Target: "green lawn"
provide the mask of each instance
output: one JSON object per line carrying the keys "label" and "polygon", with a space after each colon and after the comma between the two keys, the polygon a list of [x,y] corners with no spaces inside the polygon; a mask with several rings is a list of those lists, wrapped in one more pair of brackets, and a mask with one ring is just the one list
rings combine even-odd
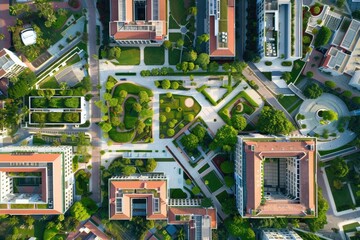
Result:
{"label": "green lawn", "polygon": [[220,15],[219,28],[219,32],[227,32],[227,14],[228,14],[227,10],[228,4],[228,0],[220,0]]}
{"label": "green lawn", "polygon": [[117,128],[113,128],[107,133],[109,134],[109,138],[115,142],[124,143],[132,141],[132,140],[135,136],[135,131],[134,129],[127,132],[119,132],[115,129]]}
{"label": "green lawn", "polygon": [[58,30],[62,28],[68,18],[69,18],[71,14],[68,10],[66,15],[62,15],[56,14],[56,18],[57,18],[52,27],[53,27]]}
{"label": "green lawn", "polygon": [[175,42],[181,38],[182,40],[182,34],[180,33],[169,33],[169,39],[171,42]]}
{"label": "green lawn", "polygon": [[42,82],[39,87],[42,89],[58,89],[60,86],[55,77],[53,76],[51,77],[49,77],[43,81]]}
{"label": "green lawn", "polygon": [[205,171],[205,170],[209,168],[209,164],[207,162],[205,165],[198,170],[199,174],[200,174]]}
{"label": "green lawn", "polygon": [[149,89],[145,87],[138,85],[137,85],[130,83],[121,83],[123,84],[119,84],[115,89],[113,95],[113,97],[119,97],[119,94],[121,90],[124,90],[128,92],[128,94],[131,94],[138,95],[140,91],[145,91],[148,93],[149,97],[152,97],[153,95],[152,91]]}
{"label": "green lawn", "polygon": [[133,129],[135,126],[138,119],[139,115],[133,108],[133,104],[137,102],[137,101],[134,97],[130,97],[126,99],[125,104],[125,111],[124,120],[125,128],[128,129]]}
{"label": "green lawn", "polygon": [[145,47],[144,52],[144,61],[146,65],[163,65],[164,63],[164,47]]}
{"label": "green lawn", "polygon": [[140,63],[140,49],[137,47],[121,47],[121,51],[120,58],[117,59],[119,65],[139,65]]}
{"label": "green lawn", "polygon": [[347,185],[344,185],[342,189],[338,190],[334,188],[333,183],[334,179],[335,181],[335,177],[331,172],[329,167],[325,168],[326,173],[329,183],[334,200],[336,207],[337,211],[341,211],[345,210],[350,209],[353,204],[353,202],[348,188]]}
{"label": "green lawn", "polygon": [[360,224],[357,222],[353,222],[355,223],[348,224],[343,226],[343,229],[345,233],[349,232],[356,231],[356,228],[360,226]]}
{"label": "green lawn", "polygon": [[224,189],[224,191],[217,195],[216,197],[220,203],[222,203],[226,201],[229,197],[229,195]]}
{"label": "green lawn", "polygon": [[172,16],[170,14],[169,19],[169,29],[179,29],[180,27],[176,22]]}
{"label": "green lawn", "polygon": [[181,189],[170,189],[170,198],[180,199],[184,199],[187,198],[187,194]]}
{"label": "green lawn", "polygon": [[69,67],[70,66],[80,61],[81,60],[79,55],[77,54],[76,54],[70,58],[66,63]]}
{"label": "green lawn", "polygon": [[178,23],[184,25],[186,24],[187,11],[185,8],[184,4],[184,0],[170,0],[170,10],[171,14]]}
{"label": "green lawn", "polygon": [[[295,83],[298,77],[299,76],[302,69],[305,64],[305,62],[300,60],[295,60],[297,61],[294,61],[293,67],[291,73],[291,79],[290,83],[291,82]],[[294,68],[297,67],[296,69]]]}
{"label": "green lawn", "polygon": [[173,49],[169,51],[169,64],[171,65],[175,65],[179,63],[180,59],[181,51],[178,49]]}
{"label": "green lawn", "polygon": [[[160,123],[160,135],[164,135],[164,137],[168,137],[167,132],[169,122],[173,119],[178,120],[174,128],[175,134],[180,131],[182,127],[189,123],[189,122],[184,119],[185,115],[191,114],[195,117],[200,112],[201,108],[200,104],[191,96],[177,95],[173,95],[172,98],[168,98],[165,94],[161,94],[160,97],[160,108],[160,114],[165,116],[167,120],[163,123]],[[188,98],[192,98],[194,101],[194,105],[190,107],[185,106],[185,100]],[[168,106],[170,108],[170,112],[166,112],[165,110]]]}
{"label": "green lawn", "polygon": [[284,96],[280,99],[278,100],[283,107],[287,110],[289,110],[290,107],[295,103],[299,101],[301,101],[302,103],[302,101],[299,97],[295,95],[296,96]]}
{"label": "green lawn", "polygon": [[202,180],[203,180],[204,184],[206,180],[209,182],[207,186],[209,188],[210,192],[214,192],[220,188],[224,185],[220,180],[216,174],[215,171],[211,171],[211,172],[204,176]]}

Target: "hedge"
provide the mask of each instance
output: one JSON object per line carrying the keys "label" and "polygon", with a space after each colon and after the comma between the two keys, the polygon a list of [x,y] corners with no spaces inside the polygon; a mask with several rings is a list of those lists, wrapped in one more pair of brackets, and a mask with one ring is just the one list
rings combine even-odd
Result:
{"label": "hedge", "polygon": [[118,72],[114,74],[117,76],[136,76],[136,72]]}
{"label": "hedge", "polygon": [[107,133],[109,134],[109,138],[115,142],[123,143],[130,142],[135,136],[135,131],[134,129],[127,132],[119,132],[115,129],[117,128],[113,128]]}
{"label": "hedge", "polygon": [[284,61],[280,64],[283,66],[292,66],[292,62],[290,61]]}

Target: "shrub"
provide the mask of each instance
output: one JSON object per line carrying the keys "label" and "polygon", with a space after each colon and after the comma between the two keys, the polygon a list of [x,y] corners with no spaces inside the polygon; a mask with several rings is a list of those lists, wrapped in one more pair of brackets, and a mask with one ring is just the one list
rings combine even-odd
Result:
{"label": "shrub", "polygon": [[352,92],[348,90],[347,90],[343,92],[342,95],[348,98],[350,98],[352,96]]}
{"label": "shrub", "polygon": [[309,44],[311,42],[311,38],[310,37],[305,35],[303,38],[303,43],[305,44]]}
{"label": "shrub", "polygon": [[320,9],[321,10],[319,6],[315,6],[313,9],[313,13],[317,15],[320,13]]}
{"label": "shrub", "polygon": [[302,124],[301,127],[302,129],[303,127],[303,129],[307,127],[307,125],[306,124]]}
{"label": "shrub", "polygon": [[223,173],[228,174],[235,172],[234,171],[234,163],[229,161],[224,161],[220,166],[221,169]]}
{"label": "shrub", "polygon": [[186,181],[185,181],[187,185],[191,185],[191,183],[192,183],[190,179],[186,179]]}
{"label": "shrub", "polygon": [[312,78],[314,75],[315,74],[311,71],[308,71],[306,74],[306,75],[308,78]]}
{"label": "shrub", "polygon": [[272,62],[270,61],[266,61],[265,64],[267,66],[271,66],[272,64]]}
{"label": "shrub", "polygon": [[290,61],[284,61],[280,64],[283,66],[292,66],[292,62]]}
{"label": "shrub", "polygon": [[315,40],[314,45],[316,48],[326,45],[329,41],[331,37],[332,33],[330,29],[324,26],[321,28],[316,36]]}
{"label": "shrub", "polygon": [[330,88],[335,88],[336,87],[336,83],[333,81],[327,81],[326,80],[325,85]]}
{"label": "shrub", "polygon": [[199,187],[195,186],[192,188],[192,192],[194,195],[198,195],[201,191]]}

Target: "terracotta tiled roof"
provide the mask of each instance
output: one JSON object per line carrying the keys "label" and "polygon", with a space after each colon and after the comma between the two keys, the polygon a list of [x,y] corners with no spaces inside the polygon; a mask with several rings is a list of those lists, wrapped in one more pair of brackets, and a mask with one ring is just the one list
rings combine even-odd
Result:
{"label": "terracotta tiled roof", "polygon": [[193,207],[195,208],[189,207],[180,208],[174,207],[170,207],[168,213],[168,222],[171,224],[180,224],[189,223],[186,221],[182,221],[176,220],[176,215],[197,215],[206,216],[206,215],[210,216],[211,220],[211,228],[216,230],[217,226],[216,209],[211,208],[207,209],[203,208],[199,208]]}
{"label": "terracotta tiled roof", "polygon": [[[109,196],[110,212],[110,219],[117,219],[122,220],[131,219],[131,200],[137,198],[137,199],[142,198],[147,200],[147,219],[167,219],[167,182],[163,180],[148,180],[144,181],[140,180],[124,180],[110,179],[110,192]],[[116,213],[115,208],[115,197],[117,189],[129,190],[136,189],[146,189],[150,190],[152,189],[157,191],[159,195],[159,213],[153,213],[153,195],[150,193],[143,194],[145,193],[123,193],[122,202],[122,213]]]}
{"label": "terracotta tiled roof", "polygon": [[4,56],[6,53],[4,49],[0,50],[0,57]]}
{"label": "terracotta tiled roof", "polygon": [[234,2],[232,0],[228,1],[228,10],[227,19],[227,35],[228,47],[226,48],[218,48],[217,43],[217,38],[215,35],[215,20],[214,16],[210,16],[210,35],[209,33],[210,39],[210,50],[209,55],[212,57],[234,57],[235,55],[235,11]]}
{"label": "terracotta tiled roof", "polygon": [[[7,163],[42,163],[51,162],[53,165],[53,186],[51,186],[53,191],[53,209],[0,209],[0,214],[25,215],[46,215],[61,214],[63,210],[63,181],[62,176],[63,170],[62,159],[62,155],[60,154],[35,153],[30,155],[16,155],[6,153],[6,154],[0,153],[0,162]],[[46,187],[47,177],[45,173],[45,169],[40,167],[35,167],[31,169],[25,166],[21,167],[16,167],[0,168],[0,171],[7,172],[24,172],[41,171],[43,179],[42,180],[44,184],[41,185],[43,198],[42,200],[46,200]]]}
{"label": "terracotta tiled roof", "polygon": [[[283,207],[278,208],[274,207],[265,209],[272,214],[285,215],[290,215],[301,212],[300,209],[309,209],[307,208],[315,209],[315,180],[314,176],[316,155],[315,142],[313,141],[283,142],[269,142],[244,140],[244,149],[246,157],[246,172],[247,204],[246,209],[257,209],[260,207],[261,199],[261,189],[262,185],[261,180],[261,159],[268,157],[270,158],[283,157],[281,158],[300,156],[300,206],[296,206],[292,203],[286,206],[286,202],[279,202]],[[310,151],[309,145],[313,145],[314,149]]]}
{"label": "terracotta tiled roof", "polygon": [[129,39],[134,40],[140,40],[155,39],[155,32],[153,31],[120,31],[122,32],[117,32],[113,35],[114,39],[119,40],[125,40]]}

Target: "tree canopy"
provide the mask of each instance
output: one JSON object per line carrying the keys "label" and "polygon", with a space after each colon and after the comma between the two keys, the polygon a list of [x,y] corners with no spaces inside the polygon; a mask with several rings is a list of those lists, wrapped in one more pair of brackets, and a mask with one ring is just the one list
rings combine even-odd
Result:
{"label": "tree canopy", "polygon": [[332,172],[333,172],[335,176],[341,178],[346,176],[349,172],[349,168],[344,158],[338,157],[331,161],[331,168],[330,168]]}
{"label": "tree canopy", "polygon": [[307,97],[311,99],[315,99],[321,96],[323,92],[323,90],[318,84],[314,83],[312,84],[307,86],[305,90],[304,91],[304,95]]}
{"label": "tree canopy", "polygon": [[328,27],[324,26],[322,26],[319,31],[315,38],[314,44],[315,48],[317,48],[326,45],[329,41],[331,37],[332,33],[332,32]]}
{"label": "tree canopy", "polygon": [[332,110],[325,110],[324,112],[323,110],[322,117],[325,120],[331,121],[335,121],[338,120],[338,116],[337,112],[336,112]]}
{"label": "tree canopy", "polygon": [[85,220],[91,217],[88,211],[81,201],[79,202],[80,201],[76,202],[75,202],[73,206],[70,208],[70,212],[71,216],[73,216],[76,220],[81,221]]}
{"label": "tree canopy", "polygon": [[251,239],[255,239],[255,234],[253,230],[251,229],[250,224],[248,219],[240,218],[242,217],[238,215],[234,215],[227,218],[224,222],[226,228],[230,234],[231,235],[235,237],[240,237],[241,239],[245,239],[249,240]]}
{"label": "tree canopy", "polygon": [[233,127],[229,125],[225,125],[218,129],[218,130],[213,141],[210,146],[212,149],[216,149],[218,147],[226,148],[226,149],[230,148],[230,149],[234,147],[237,142],[237,137],[238,131]]}
{"label": "tree canopy", "polygon": [[231,117],[231,125],[236,129],[240,131],[241,131],[246,128],[247,123],[245,118],[241,115],[237,114],[233,114]]}
{"label": "tree canopy", "polygon": [[185,148],[186,149],[190,151],[194,150],[198,146],[199,142],[199,140],[197,136],[191,133],[187,135],[186,134],[183,138],[182,136],[181,142],[182,144]]}
{"label": "tree canopy", "polygon": [[197,124],[192,130],[191,128],[191,131],[194,135],[198,137],[199,141],[201,142],[205,136],[206,132],[206,130],[201,124]]}
{"label": "tree canopy", "polygon": [[285,115],[282,111],[271,108],[272,107],[265,106],[261,112],[257,125],[257,129],[258,128],[260,132],[271,134],[288,134],[294,130],[295,128],[291,122],[287,119]]}

